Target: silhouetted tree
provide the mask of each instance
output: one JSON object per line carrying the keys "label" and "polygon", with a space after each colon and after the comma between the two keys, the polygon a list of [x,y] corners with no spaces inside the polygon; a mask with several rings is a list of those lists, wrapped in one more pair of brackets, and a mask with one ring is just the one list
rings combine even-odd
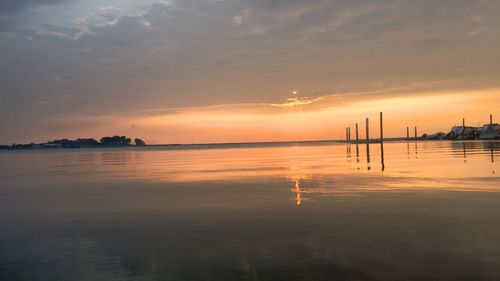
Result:
{"label": "silhouetted tree", "polygon": [[134,141],[135,145],[138,146],[145,146],[146,144],[144,141],[138,138],[135,138]]}
{"label": "silhouetted tree", "polygon": [[[103,147],[112,147],[129,146],[132,141],[131,139],[124,136],[114,136],[110,137],[104,137],[100,139],[100,142],[94,139],[90,138],[79,138],[76,140],[63,139],[53,140],[45,144],[37,144],[33,143],[27,144],[17,144],[13,143],[12,145],[0,145],[0,149],[22,149],[45,148],[80,148]],[[145,142],[137,138],[134,140],[136,145],[140,146],[145,145]]]}
{"label": "silhouetted tree", "polygon": [[100,143],[101,145],[106,146],[127,146],[131,143],[131,139],[124,136],[115,136],[111,137],[105,137],[101,138]]}
{"label": "silhouetted tree", "polygon": [[100,146],[100,143],[96,140],[91,138],[87,139],[82,139],[78,138],[76,142],[77,142],[79,147],[96,147]]}
{"label": "silhouetted tree", "polygon": [[73,140],[65,139],[59,139],[61,140],[57,140],[49,141],[49,144],[57,144],[64,148],[79,148],[78,142]]}

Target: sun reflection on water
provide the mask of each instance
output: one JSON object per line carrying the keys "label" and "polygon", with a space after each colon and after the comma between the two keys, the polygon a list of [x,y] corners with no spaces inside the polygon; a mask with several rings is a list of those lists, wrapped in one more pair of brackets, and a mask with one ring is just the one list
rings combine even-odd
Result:
{"label": "sun reflection on water", "polygon": [[168,184],[187,182],[253,182],[268,181],[283,182],[290,186],[297,205],[301,205],[315,196],[339,194],[350,194],[386,190],[396,192],[410,189],[431,190],[445,189],[450,190],[491,191],[500,191],[499,179],[495,172],[499,165],[495,160],[499,153],[500,142],[403,142],[397,143],[385,142],[382,146],[378,144],[367,144],[365,149],[356,144],[356,161],[352,161],[352,145],[338,144],[333,143],[254,146],[241,147],[223,146],[213,146],[208,149],[178,149],[166,147],[137,149],[107,149],[43,152],[15,153],[5,153],[0,155],[6,161],[1,161],[2,182],[20,185],[35,181],[48,184],[58,183],[77,184],[96,182],[156,182]]}

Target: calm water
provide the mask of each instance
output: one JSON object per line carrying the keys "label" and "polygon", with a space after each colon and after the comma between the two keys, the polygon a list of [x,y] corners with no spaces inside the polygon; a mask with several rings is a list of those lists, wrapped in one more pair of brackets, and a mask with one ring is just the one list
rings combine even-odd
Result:
{"label": "calm water", "polygon": [[165,147],[0,152],[0,280],[329,280],[500,280],[500,142],[404,142],[385,144],[382,156],[380,144],[365,146],[325,143],[234,146],[209,146],[193,149]]}

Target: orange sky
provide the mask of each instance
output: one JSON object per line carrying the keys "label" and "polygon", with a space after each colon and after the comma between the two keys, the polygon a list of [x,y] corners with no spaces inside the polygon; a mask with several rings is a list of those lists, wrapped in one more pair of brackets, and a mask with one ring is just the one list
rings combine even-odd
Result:
{"label": "orange sky", "polygon": [[[488,122],[490,113],[499,116],[500,89],[487,89],[489,90],[451,92],[425,93],[393,98],[385,96],[373,99],[356,100],[352,98],[347,98],[341,102],[328,96],[322,97],[309,102],[291,102],[287,100],[282,104],[250,104],[224,105],[208,107],[174,109],[168,113],[148,112],[140,116],[112,116],[90,117],[51,120],[47,122],[68,129],[63,132],[61,136],[75,137],[90,136],[98,138],[104,135],[112,133],[144,138],[149,144],[190,143],[237,142],[307,140],[336,139],[344,137],[345,127],[351,126],[354,135],[354,122],[360,122],[360,133],[364,138],[364,118],[369,117],[371,121],[371,137],[378,137],[378,113],[383,110],[385,122],[385,133],[387,137],[398,137],[406,135],[406,126],[419,126],[419,134],[441,131],[447,132],[452,125],[461,123],[462,116],[466,118],[467,124],[477,126]],[[48,136],[40,136],[41,140],[50,138]]]}

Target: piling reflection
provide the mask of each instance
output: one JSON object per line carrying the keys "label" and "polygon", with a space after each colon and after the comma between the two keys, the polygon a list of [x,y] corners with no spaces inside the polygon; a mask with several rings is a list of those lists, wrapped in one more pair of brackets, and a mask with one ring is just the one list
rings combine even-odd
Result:
{"label": "piling reflection", "polygon": [[385,143],[381,142],[381,168],[382,172],[385,171],[385,166],[384,151],[384,144]]}
{"label": "piling reflection", "polygon": [[410,159],[410,144],[408,140],[407,143],[407,159]]}
{"label": "piling reflection", "polygon": [[356,162],[359,163],[359,145],[357,141],[356,144]]}
{"label": "piling reflection", "polygon": [[462,142],[463,148],[463,160],[465,165],[467,163],[467,159],[466,146],[465,141],[463,144]]}
{"label": "piling reflection", "polygon": [[419,154],[418,151],[418,141],[416,140],[414,145],[415,151],[415,159],[418,159]]}
{"label": "piling reflection", "polygon": [[[494,146],[492,143],[490,146],[490,151],[491,163],[493,164],[495,163],[494,158]],[[495,175],[495,171],[494,167],[496,166],[492,165],[493,167],[492,174]]]}
{"label": "piling reflection", "polygon": [[368,141],[366,144],[366,156],[367,166],[367,170],[371,170],[371,166],[370,149],[370,144]]}
{"label": "piling reflection", "polygon": [[492,163],[496,162],[494,160],[494,148],[492,143],[490,147],[491,162]]}
{"label": "piling reflection", "polygon": [[349,142],[347,145],[347,162],[350,163],[352,159],[351,150],[351,145]]}

